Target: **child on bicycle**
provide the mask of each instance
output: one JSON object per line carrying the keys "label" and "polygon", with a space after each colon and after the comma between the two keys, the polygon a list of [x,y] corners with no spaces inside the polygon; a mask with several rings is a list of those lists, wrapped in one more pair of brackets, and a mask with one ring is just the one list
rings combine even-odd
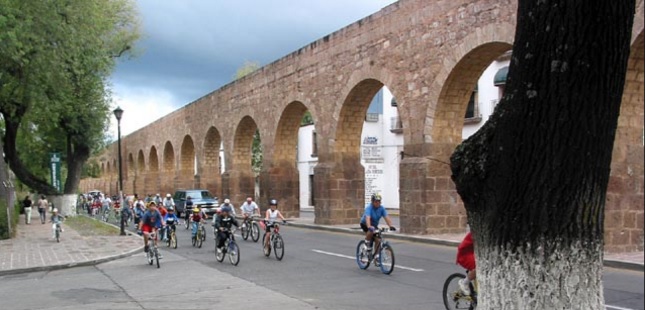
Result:
{"label": "child on bicycle", "polygon": [[162,232],[162,239],[163,241],[167,241],[170,229],[175,230],[176,230],[176,225],[179,221],[178,217],[177,216],[174,211],[174,207],[169,207],[167,214],[165,215],[163,220],[166,225],[164,230]]}
{"label": "child on bicycle", "polygon": [[269,202],[271,208],[267,210],[265,214],[265,233],[266,231],[265,237],[264,244],[269,246],[271,228],[274,227],[276,221],[279,217],[283,223],[287,221],[285,219],[279,210],[277,210],[278,205],[278,201],[275,199],[271,199]]}
{"label": "child on bicycle", "polygon": [[217,251],[220,255],[224,246],[225,241],[229,236],[231,229],[233,225],[239,228],[239,222],[229,214],[232,213],[232,207],[225,206],[220,209],[220,213],[217,217],[214,224],[215,230],[217,233],[216,241],[217,243]]}
{"label": "child on bicycle", "polygon": [[197,234],[199,226],[199,223],[201,223],[206,219],[205,214],[203,214],[198,206],[194,206],[196,207],[193,207],[193,213],[191,217],[192,223],[192,237],[195,238]]}
{"label": "child on bicycle", "polygon": [[[56,230],[61,224],[64,219],[61,215],[58,214],[58,210],[59,209],[55,208],[52,210],[52,214],[50,222],[52,222],[53,223],[52,228],[52,238],[55,239],[56,237]],[[61,226],[61,228],[61,233],[63,230]]]}
{"label": "child on bicycle", "polygon": [[[162,227],[162,218],[154,202],[150,202],[148,206],[148,210],[143,214],[139,223],[139,231],[141,231],[144,237],[144,252],[148,252],[149,248],[148,244],[149,238],[149,234],[156,232]],[[156,237],[154,241],[156,245]]]}
{"label": "child on bicycle", "polygon": [[470,282],[476,279],[476,265],[474,253],[474,244],[472,238],[471,232],[468,232],[458,247],[457,256],[456,260],[459,265],[468,270],[467,277],[459,281],[459,286],[463,294],[467,296],[471,295],[470,286]]}

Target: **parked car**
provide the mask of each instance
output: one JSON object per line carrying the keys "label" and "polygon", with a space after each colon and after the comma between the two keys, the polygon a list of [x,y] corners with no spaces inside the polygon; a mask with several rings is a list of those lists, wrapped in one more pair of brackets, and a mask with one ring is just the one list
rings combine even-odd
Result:
{"label": "parked car", "polygon": [[174,193],[173,199],[175,203],[178,216],[185,212],[192,212],[192,208],[186,209],[185,203],[187,197],[191,197],[194,206],[200,206],[209,216],[214,214],[219,206],[218,198],[213,196],[208,190],[200,189],[193,189],[189,190],[179,190]]}

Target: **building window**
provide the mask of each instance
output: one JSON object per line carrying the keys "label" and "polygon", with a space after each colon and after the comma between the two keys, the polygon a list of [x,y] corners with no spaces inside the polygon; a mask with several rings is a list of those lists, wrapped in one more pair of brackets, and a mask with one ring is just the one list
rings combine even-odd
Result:
{"label": "building window", "polygon": [[479,112],[478,95],[478,90],[476,86],[475,88],[471,94],[471,95],[464,118],[465,118],[465,123],[476,123],[480,121],[481,121],[481,116]]}
{"label": "building window", "polygon": [[377,113],[367,113],[366,116],[365,121],[368,122],[378,122],[379,120],[379,114]]}
{"label": "building window", "polygon": [[391,101],[391,105],[392,107],[396,107],[398,106],[395,98],[393,97]]}
{"label": "building window", "polygon": [[315,131],[313,131],[312,134],[312,152],[311,157],[317,157],[317,135]]}

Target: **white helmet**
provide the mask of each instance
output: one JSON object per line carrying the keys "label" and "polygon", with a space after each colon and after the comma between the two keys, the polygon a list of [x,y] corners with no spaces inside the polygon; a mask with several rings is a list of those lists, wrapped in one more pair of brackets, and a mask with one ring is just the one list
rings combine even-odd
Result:
{"label": "white helmet", "polygon": [[58,211],[57,207],[56,209],[55,207],[52,211],[55,213],[59,212]]}
{"label": "white helmet", "polygon": [[171,194],[169,192],[166,196],[167,198],[171,198]]}
{"label": "white helmet", "polygon": [[229,200],[228,198],[224,200],[224,204],[229,204],[230,202],[230,198]]}

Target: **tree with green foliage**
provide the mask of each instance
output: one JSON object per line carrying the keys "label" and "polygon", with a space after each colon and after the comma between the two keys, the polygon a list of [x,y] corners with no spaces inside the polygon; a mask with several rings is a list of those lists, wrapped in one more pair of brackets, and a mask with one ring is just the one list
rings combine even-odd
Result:
{"label": "tree with green foliage", "polygon": [[133,0],[97,0],[75,1],[51,0],[36,1],[0,0],[0,60],[0,112],[3,118],[2,138],[4,143],[4,156],[10,167],[20,181],[37,192],[56,195],[57,190],[47,182],[49,152],[58,151],[62,153],[67,175],[63,193],[76,193],[84,165],[92,153],[103,146],[109,118],[111,98],[108,79],[118,59],[127,55],[132,55],[132,47],[140,35],[138,18]]}
{"label": "tree with green foliage", "polygon": [[260,67],[259,63],[255,61],[245,61],[245,62],[242,67],[239,68],[236,72],[233,79],[237,80],[259,69]]}

